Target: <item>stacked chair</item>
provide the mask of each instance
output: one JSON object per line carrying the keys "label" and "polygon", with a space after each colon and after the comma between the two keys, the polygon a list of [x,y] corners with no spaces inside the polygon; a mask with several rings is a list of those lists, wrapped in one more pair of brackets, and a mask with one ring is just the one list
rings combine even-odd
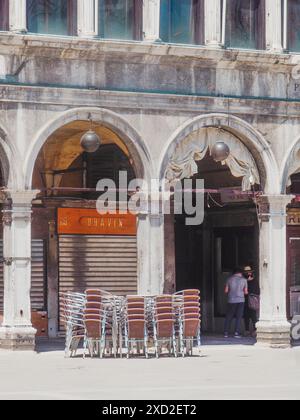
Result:
{"label": "stacked chair", "polygon": [[173,305],[173,299],[172,295],[164,295],[162,296],[156,296],[155,301],[153,315],[153,330],[155,349],[156,357],[159,358],[163,344],[167,343],[170,355],[173,353],[175,357],[177,357],[177,353],[175,331],[175,316],[176,316]]}
{"label": "stacked chair", "polygon": [[125,348],[127,359],[132,355],[142,355],[147,358],[149,357],[149,347],[154,348],[155,354],[158,359],[164,352],[166,348],[169,356],[192,356],[195,346],[201,347],[201,321],[200,290],[185,290],[172,295],[164,295],[152,297],[137,296],[117,297],[105,291],[97,289],[88,289],[82,294],[73,292],[61,294],[61,299],[63,310],[63,318],[66,328],[66,357],[71,357],[75,355],[81,341],[83,342],[84,358],[88,352],[91,357],[97,356],[101,358],[107,355],[117,357],[118,353],[122,357]]}
{"label": "stacked chair", "polygon": [[200,351],[201,341],[201,317],[200,294],[200,290],[185,290],[174,295],[174,304],[177,308],[178,320],[178,332],[180,347],[180,351],[183,357],[186,355],[193,355],[193,350],[195,342]]}
{"label": "stacked chair", "polygon": [[65,353],[65,357],[73,357],[76,353],[78,349],[80,342],[85,340],[85,329],[83,319],[84,310],[86,301],[85,300],[85,295],[83,294],[72,292],[68,292],[66,293],[60,293],[60,302],[62,309],[61,314],[61,320],[65,325],[66,338]]}
{"label": "stacked chair", "polygon": [[126,299],[125,314],[124,323],[125,343],[127,358],[129,358],[133,351],[135,345],[137,354],[140,353],[140,348],[143,347],[143,353],[147,359],[148,357],[148,333],[146,313],[146,306],[145,297],[133,296],[128,296]]}
{"label": "stacked chair", "polygon": [[95,289],[89,289],[85,291],[86,299],[86,303],[84,311],[84,322],[86,334],[86,338],[84,344],[84,356],[85,358],[87,348],[91,356],[98,355],[102,358],[105,354],[106,350],[109,354],[112,348],[115,357],[117,357],[117,341],[118,335],[115,300],[114,296],[107,292]]}

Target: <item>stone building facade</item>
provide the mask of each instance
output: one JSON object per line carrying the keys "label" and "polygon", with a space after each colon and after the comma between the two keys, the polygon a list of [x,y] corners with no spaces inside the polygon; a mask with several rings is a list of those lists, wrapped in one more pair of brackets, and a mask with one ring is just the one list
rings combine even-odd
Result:
{"label": "stone building facade", "polygon": [[[91,119],[108,144],[116,144],[132,165],[135,175],[146,180],[164,179],[170,164],[180,152],[180,146],[196,133],[196,140],[205,131],[231,137],[254,159],[259,176],[255,203],[224,207],[220,214],[210,208],[220,199],[211,193],[212,200],[207,210],[211,218],[201,231],[183,232],[184,244],[196,244],[184,260],[184,250],[179,251],[173,217],[144,211],[137,216],[137,293],[155,294],[178,289],[176,282],[177,271],[189,265],[189,258],[200,253],[208,268],[196,270],[195,261],[190,262],[198,273],[186,286],[197,286],[197,276],[204,296],[203,308],[204,326],[207,331],[216,332],[222,319],[222,302],[217,309],[221,281],[215,273],[217,248],[231,241],[230,233],[234,230],[236,238],[253,234],[254,251],[249,258],[224,257],[239,263],[255,264],[261,287],[261,312],[258,327],[258,344],[290,346],[290,295],[299,291],[299,242],[300,234],[297,198],[297,174],[300,169],[300,89],[297,44],[290,32],[289,8],[300,2],[275,0],[237,2],[233,0],[205,0],[191,3],[199,7],[190,14],[196,16],[194,40],[176,39],[176,28],[181,30],[180,17],[190,20],[182,11],[172,19],[176,4],[168,3],[168,20],[162,22],[164,0],[123,1],[135,9],[133,39],[108,39],[100,35],[101,8],[96,0],[73,0],[73,34],[34,33],[31,13],[26,0],[8,0],[1,5],[3,30],[0,34],[0,152],[2,174],[3,248],[3,321],[0,330],[0,347],[33,349],[36,332],[32,325],[32,240],[42,240],[45,244],[43,255],[45,278],[42,309],[48,320],[46,334],[53,338],[59,334],[59,259],[63,259],[58,249],[57,208],[93,208],[92,199],[59,191],[68,184],[62,180],[65,175],[72,187],[80,186],[81,192],[88,186],[80,179],[76,185],[76,167],[66,175],[68,168],[80,160],[79,141]],[[226,168],[227,185],[223,185],[214,164],[207,159],[207,174],[212,171],[215,175],[209,183],[214,189],[240,186],[241,178],[234,186],[231,172]],[[239,23],[243,25],[244,44],[236,45],[234,6],[238,8]],[[221,279],[233,264],[220,268]],[[168,40],[160,36],[168,23]],[[255,19],[257,27],[249,25],[249,19]],[[293,266],[286,264],[291,252]],[[110,19],[104,4],[105,19]],[[185,287],[183,275],[179,285]],[[116,23],[117,31],[124,21]],[[288,212],[296,217],[287,219]]]}

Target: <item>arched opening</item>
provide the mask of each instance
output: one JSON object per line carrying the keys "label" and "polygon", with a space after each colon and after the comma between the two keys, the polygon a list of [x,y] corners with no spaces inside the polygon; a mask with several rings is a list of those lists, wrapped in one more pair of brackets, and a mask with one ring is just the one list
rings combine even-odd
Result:
{"label": "arched opening", "polygon": [[[166,290],[177,291],[187,288],[201,289],[203,332],[217,334],[224,332],[224,320],[227,308],[227,299],[224,292],[226,281],[236,267],[250,266],[255,274],[255,281],[249,287],[259,293],[259,277],[260,267],[258,211],[255,201],[256,196],[264,192],[268,185],[267,172],[262,155],[258,158],[258,149],[252,141],[253,152],[242,135],[238,135],[238,130],[223,126],[219,119],[215,125],[210,118],[209,124],[204,121],[190,125],[190,130],[187,128],[179,133],[169,148],[167,154],[169,161],[164,168],[165,177],[170,180],[179,180],[183,183],[185,178],[193,178],[193,189],[196,188],[196,179],[204,180],[205,197],[204,202],[204,222],[196,226],[186,226],[186,214],[178,214],[165,217],[165,266]],[[229,148],[231,154],[220,163],[214,159],[213,147],[223,141]],[[248,326],[249,314],[245,318],[245,330],[255,333],[252,319]],[[170,249],[172,235],[174,239],[175,249]],[[176,282],[171,281],[175,278]]]}
{"label": "arched opening", "polygon": [[[83,135],[91,128],[90,121],[80,119],[66,123],[52,132],[42,146],[35,161],[32,178],[32,188],[41,191],[33,205],[32,240],[34,245],[32,259],[33,270],[32,281],[32,300],[33,320],[36,316],[41,322],[34,325],[38,327],[38,335],[49,335],[54,337],[61,332],[60,321],[59,292],[70,291],[82,292],[88,288],[100,288],[116,294],[137,294],[137,256],[136,217],[130,214],[100,215],[96,209],[96,201],[103,191],[97,191],[97,182],[106,179],[114,181],[116,186],[116,211],[131,196],[123,191],[140,170],[140,166],[134,158],[119,132],[107,124],[93,121],[93,129],[102,141],[97,152],[89,153],[83,150],[80,142]],[[125,187],[119,183],[119,172],[127,173],[127,180]]]}
{"label": "arched opening", "polygon": [[[285,188],[287,193],[295,196],[295,198],[288,207],[287,228],[287,316],[290,321],[295,316],[300,316],[300,151],[299,146],[296,145],[290,157],[285,171],[284,184],[283,188]],[[288,179],[286,183],[286,178]]]}

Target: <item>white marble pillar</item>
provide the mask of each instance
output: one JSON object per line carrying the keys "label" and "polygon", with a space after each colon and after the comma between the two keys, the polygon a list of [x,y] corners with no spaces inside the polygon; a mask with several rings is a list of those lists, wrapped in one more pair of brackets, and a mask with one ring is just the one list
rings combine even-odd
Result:
{"label": "white marble pillar", "polygon": [[94,37],[98,35],[98,28],[97,21],[98,23],[96,5],[98,2],[94,0],[78,0],[78,36],[83,37]]}
{"label": "white marble pillar", "polygon": [[31,227],[32,201],[36,196],[39,191],[10,191],[6,193],[11,202],[11,207],[3,209],[3,234],[4,276],[4,315],[3,324],[0,330],[0,348],[16,350],[33,350],[35,346],[35,336],[36,332],[31,323],[31,304],[30,299],[31,277]]}
{"label": "white marble pillar", "polygon": [[287,266],[286,259],[286,228],[287,206],[292,200],[293,196],[281,195],[259,197],[258,201],[260,216],[260,271],[261,293],[261,306],[260,321],[257,326],[258,332],[258,344],[279,347],[286,347],[290,346],[290,324],[287,320],[286,289]]}
{"label": "white marble pillar", "polygon": [[151,295],[158,295],[163,293],[164,289],[165,272],[164,267],[164,215],[160,214],[149,214],[150,230],[150,262],[151,276],[150,274],[151,282]]}
{"label": "white marble pillar", "polygon": [[10,0],[9,3],[9,25],[10,31],[18,33],[22,33],[27,32],[26,8],[26,0]]}
{"label": "white marble pillar", "polygon": [[221,0],[205,0],[205,42],[207,46],[215,48],[220,48],[222,45],[222,9]]}
{"label": "white marble pillar", "polygon": [[138,245],[138,293],[142,295],[155,295],[162,294],[164,289],[164,216],[162,215],[152,214],[144,212],[138,215],[137,243]]}
{"label": "white marble pillar", "polygon": [[137,239],[138,261],[138,295],[151,295],[151,288],[150,265],[150,231],[149,216],[147,212],[142,213],[138,214],[137,229]]}
{"label": "white marble pillar", "polygon": [[266,0],[266,42],[267,50],[274,53],[283,53],[284,48],[283,45],[283,9],[281,0]]}
{"label": "white marble pillar", "polygon": [[160,40],[160,0],[144,0],[143,5],[143,24],[144,42],[155,42]]}

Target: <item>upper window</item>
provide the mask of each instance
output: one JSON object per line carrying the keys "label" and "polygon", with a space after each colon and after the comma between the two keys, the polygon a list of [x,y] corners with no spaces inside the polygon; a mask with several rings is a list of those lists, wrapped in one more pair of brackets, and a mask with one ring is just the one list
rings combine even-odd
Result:
{"label": "upper window", "polygon": [[98,33],[101,38],[127,40],[142,40],[142,18],[143,0],[98,0],[98,15],[99,27]]}
{"label": "upper window", "polygon": [[5,31],[9,30],[8,20],[9,12],[9,0],[0,0],[0,31]]}
{"label": "upper window", "polygon": [[34,33],[61,35],[75,35],[76,33],[77,0],[27,0],[27,23],[28,31]]}
{"label": "upper window", "polygon": [[288,40],[288,44],[287,46],[290,51],[295,52],[300,52],[300,0],[288,0],[288,11],[287,22]]}
{"label": "upper window", "polygon": [[255,49],[265,49],[265,4],[264,0],[230,0],[226,2],[227,6],[226,15],[226,46],[234,48]]}
{"label": "upper window", "polygon": [[204,44],[204,0],[160,0],[161,7],[160,14],[160,37],[163,42],[186,44]]}

